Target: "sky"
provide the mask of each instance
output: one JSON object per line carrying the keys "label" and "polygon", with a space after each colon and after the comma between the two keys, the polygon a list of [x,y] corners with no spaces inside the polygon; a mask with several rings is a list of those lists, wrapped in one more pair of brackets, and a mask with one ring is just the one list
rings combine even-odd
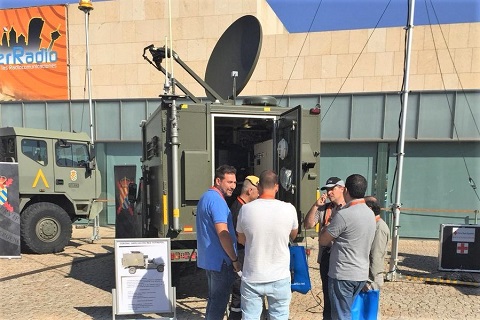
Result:
{"label": "sky", "polygon": [[[378,27],[395,27],[407,25],[408,0],[266,0],[283,23],[287,30],[292,33],[296,32],[344,30],[374,28],[378,23]],[[480,0],[415,0],[414,25],[442,24],[480,22]]]}
{"label": "sky", "polygon": [[[392,27],[405,26],[407,22],[407,11],[408,0],[264,0],[269,4],[290,33],[357,29],[374,28],[378,23],[378,27]],[[414,25],[442,24],[480,22],[480,0],[416,0],[414,15]],[[58,4],[77,3],[80,1],[66,0],[0,0],[0,9]],[[96,1],[109,1],[107,0],[92,0]]]}

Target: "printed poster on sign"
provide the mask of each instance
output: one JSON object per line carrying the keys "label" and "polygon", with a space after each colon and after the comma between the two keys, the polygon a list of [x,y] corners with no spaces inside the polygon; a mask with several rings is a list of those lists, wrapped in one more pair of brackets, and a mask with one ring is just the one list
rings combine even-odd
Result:
{"label": "printed poster on sign", "polygon": [[27,100],[63,100],[68,99],[67,50],[66,7],[61,5],[54,6],[43,6],[0,10],[0,21],[2,21],[2,28],[0,38],[0,101]]}
{"label": "printed poster on sign", "polygon": [[170,280],[170,238],[150,238],[146,239],[115,239],[115,262],[116,288],[117,314],[171,313],[172,306],[170,294],[171,285]]}
{"label": "printed poster on sign", "polygon": [[21,250],[20,239],[20,225],[19,202],[18,168],[18,163],[4,163],[0,162],[0,257],[10,258],[15,257],[20,257]]}

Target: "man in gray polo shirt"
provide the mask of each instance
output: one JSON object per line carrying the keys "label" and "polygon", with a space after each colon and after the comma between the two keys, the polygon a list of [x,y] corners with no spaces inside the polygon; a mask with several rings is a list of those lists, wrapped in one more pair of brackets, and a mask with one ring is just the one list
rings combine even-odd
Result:
{"label": "man in gray polo shirt", "polygon": [[327,245],[333,240],[330,258],[328,286],[332,310],[332,319],[351,319],[350,309],[355,298],[362,289],[368,279],[369,271],[369,255],[375,232],[375,218],[370,209],[365,203],[364,197],[367,187],[367,180],[359,174],[353,174],[346,179],[344,192],[345,206],[337,213],[328,226],[323,228],[320,234],[320,245]]}

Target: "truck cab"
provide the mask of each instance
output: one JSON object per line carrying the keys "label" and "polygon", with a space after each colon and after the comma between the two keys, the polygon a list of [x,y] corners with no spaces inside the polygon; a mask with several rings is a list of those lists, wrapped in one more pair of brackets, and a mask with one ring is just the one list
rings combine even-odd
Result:
{"label": "truck cab", "polygon": [[37,253],[50,253],[62,251],[70,240],[72,231],[72,222],[81,218],[92,219],[102,210],[103,204],[97,201],[100,195],[101,176],[96,168],[93,147],[87,134],[27,128],[7,127],[0,129],[0,162],[18,162],[19,182],[19,200],[21,243],[23,251]]}

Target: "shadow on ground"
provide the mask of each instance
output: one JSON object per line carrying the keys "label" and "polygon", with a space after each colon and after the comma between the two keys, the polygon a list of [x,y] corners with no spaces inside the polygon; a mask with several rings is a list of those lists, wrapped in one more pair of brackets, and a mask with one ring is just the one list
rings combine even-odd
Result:
{"label": "shadow on ground", "polygon": [[190,263],[190,264],[182,266],[180,270],[176,270],[175,275],[172,275],[173,280],[173,284],[176,288],[177,295],[177,299],[189,298],[193,298],[206,299],[208,294],[206,274],[204,270],[196,267],[196,263]]}
{"label": "shadow on ground", "polygon": [[[89,316],[94,320],[99,320],[112,319],[112,313],[113,311],[111,306],[104,306],[100,307],[76,307],[77,310]],[[121,320],[134,319],[158,319],[158,317],[150,314],[133,314],[129,315],[115,315],[115,319]],[[163,316],[168,316],[168,314],[162,315]],[[108,318],[105,316],[108,315]]]}
{"label": "shadow on ground", "polygon": [[74,258],[71,264],[71,270],[68,276],[84,283],[105,291],[110,292],[115,285],[115,270],[113,248],[109,247],[103,247],[110,252],[104,253],[98,253],[93,256],[87,257]]}
{"label": "shadow on ground", "polygon": [[[444,271],[438,270],[439,265],[439,261],[437,257],[425,256],[410,254],[400,253],[398,257],[403,257],[403,261],[398,264],[398,271],[401,275],[415,277],[419,278],[418,281],[425,282],[431,285],[444,286],[453,286],[460,292],[466,295],[473,295],[480,296],[480,274],[476,273],[459,271]],[[422,278],[428,278],[439,279],[439,283],[431,281],[426,281]]]}

